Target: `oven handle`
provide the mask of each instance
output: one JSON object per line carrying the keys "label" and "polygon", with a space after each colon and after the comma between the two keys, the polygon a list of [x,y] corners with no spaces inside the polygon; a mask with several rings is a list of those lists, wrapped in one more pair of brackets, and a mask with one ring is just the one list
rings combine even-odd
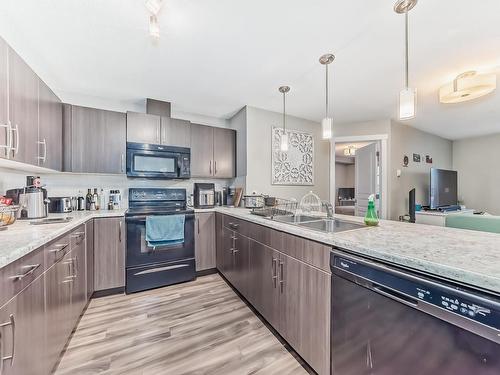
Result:
{"label": "oven handle", "polygon": [[[126,222],[129,223],[136,223],[145,222],[147,217],[147,215],[143,215],[141,216],[134,216],[126,217]],[[185,214],[185,220],[187,221],[194,220],[194,213],[189,213],[191,214]]]}

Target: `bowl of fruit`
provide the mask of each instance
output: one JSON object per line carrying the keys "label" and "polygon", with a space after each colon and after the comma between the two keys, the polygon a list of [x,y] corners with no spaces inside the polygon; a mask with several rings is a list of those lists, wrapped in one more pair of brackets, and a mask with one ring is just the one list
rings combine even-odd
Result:
{"label": "bowl of fruit", "polygon": [[16,221],[17,213],[20,207],[12,204],[12,200],[0,196],[0,228],[13,224]]}

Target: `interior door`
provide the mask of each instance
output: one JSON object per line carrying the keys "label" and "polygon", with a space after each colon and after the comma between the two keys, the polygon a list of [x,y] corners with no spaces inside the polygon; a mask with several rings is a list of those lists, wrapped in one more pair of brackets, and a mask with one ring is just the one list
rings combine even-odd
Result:
{"label": "interior door", "polygon": [[355,196],[356,200],[355,207],[355,216],[365,216],[368,204],[368,199],[371,194],[376,194],[377,184],[377,143],[373,143],[356,150],[355,167]]}

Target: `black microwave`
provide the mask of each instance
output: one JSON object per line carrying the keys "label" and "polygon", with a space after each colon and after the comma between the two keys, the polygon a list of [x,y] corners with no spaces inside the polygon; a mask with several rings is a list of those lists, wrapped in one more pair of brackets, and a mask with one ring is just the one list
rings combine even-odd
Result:
{"label": "black microwave", "polygon": [[127,177],[163,179],[186,179],[190,178],[190,148],[139,143],[127,142],[126,161]]}

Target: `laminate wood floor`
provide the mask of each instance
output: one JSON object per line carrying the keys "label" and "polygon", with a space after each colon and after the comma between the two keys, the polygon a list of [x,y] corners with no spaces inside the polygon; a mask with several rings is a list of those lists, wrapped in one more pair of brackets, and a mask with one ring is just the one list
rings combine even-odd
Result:
{"label": "laminate wood floor", "polygon": [[308,373],[252,311],[234,292],[219,275],[200,276],[196,281],[130,295],[117,295],[92,299],[69,343],[56,371],[55,375],[96,374],[117,375],[136,374],[145,375],[168,374],[176,375],[189,374],[215,374],[219,375],[234,374],[304,374]]}

